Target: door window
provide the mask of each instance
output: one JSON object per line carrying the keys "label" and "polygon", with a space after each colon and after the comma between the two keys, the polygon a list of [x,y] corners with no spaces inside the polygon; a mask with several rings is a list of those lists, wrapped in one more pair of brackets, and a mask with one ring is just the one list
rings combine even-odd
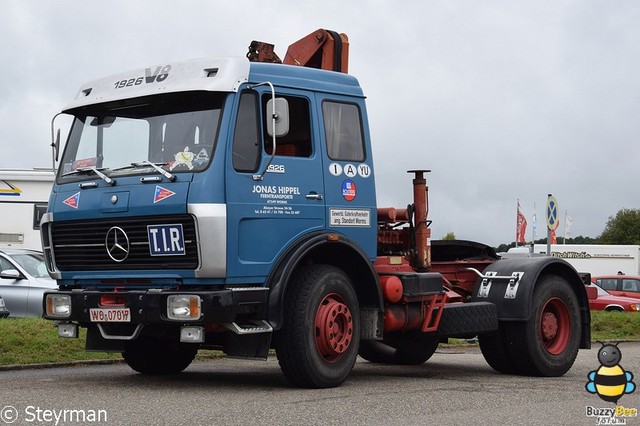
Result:
{"label": "door window", "polygon": [[360,115],[358,107],[352,104],[325,101],[323,104],[323,111],[324,125],[327,144],[327,153],[329,157],[334,160],[347,161],[364,161],[365,158]]}
{"label": "door window", "polygon": [[622,290],[624,291],[637,292],[639,291],[638,284],[638,280],[632,279],[623,279],[622,282]]}
{"label": "door window", "polygon": [[596,282],[599,286],[606,290],[614,290],[615,292],[617,285],[617,279],[613,278],[615,279],[598,279]]}
{"label": "door window", "polygon": [[241,96],[233,143],[233,165],[235,170],[240,171],[249,171],[253,172],[257,170],[260,153],[260,132],[258,116],[257,99],[257,95],[253,92],[245,92]]}
{"label": "door window", "polygon": [[[310,157],[312,152],[310,112],[309,102],[306,98],[278,95],[287,100],[289,107],[289,119],[290,117],[289,131],[286,135],[276,138],[276,156],[301,157]],[[263,106],[265,123],[263,123],[264,133],[264,149],[267,154],[271,155],[273,148],[272,137],[266,133],[266,120],[271,120],[271,111],[267,110],[266,104],[271,99],[271,95],[263,95]]]}

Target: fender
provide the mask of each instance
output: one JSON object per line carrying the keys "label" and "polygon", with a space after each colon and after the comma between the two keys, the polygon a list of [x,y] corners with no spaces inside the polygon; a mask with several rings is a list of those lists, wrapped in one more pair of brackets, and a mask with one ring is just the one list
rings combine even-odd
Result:
{"label": "fender", "polygon": [[507,279],[488,280],[490,287],[482,286],[483,278],[478,280],[472,296],[472,301],[488,301],[497,305],[498,319],[502,321],[527,321],[532,314],[533,291],[541,275],[550,274],[559,275],[567,281],[575,293],[580,307],[581,325],[582,330],[580,348],[590,348],[590,314],[588,300],[585,286],[576,270],[567,262],[559,258],[547,256],[498,260],[484,270],[483,275],[512,276],[513,273],[518,273],[518,278],[511,285]]}
{"label": "fender", "polygon": [[350,278],[353,284],[361,306],[378,311],[379,318],[382,318],[383,306],[383,299],[377,276],[372,263],[364,252],[351,240],[341,234],[321,232],[308,235],[294,243],[276,263],[275,267],[267,280],[267,285],[270,289],[268,315],[267,319],[276,330],[282,326],[283,318],[283,300],[292,275],[300,265],[309,264],[327,264],[336,266],[343,270]]}

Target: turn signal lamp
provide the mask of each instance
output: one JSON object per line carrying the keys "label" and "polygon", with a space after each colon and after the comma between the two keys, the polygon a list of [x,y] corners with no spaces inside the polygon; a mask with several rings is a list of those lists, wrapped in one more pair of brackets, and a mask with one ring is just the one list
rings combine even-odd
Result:
{"label": "turn signal lamp", "polygon": [[633,311],[640,311],[640,304],[631,304],[630,306],[630,310]]}
{"label": "turn signal lamp", "polygon": [[46,313],[47,317],[54,318],[66,318],[70,317],[71,313],[71,299],[69,295],[47,294],[46,297]]}
{"label": "turn signal lamp", "polygon": [[169,320],[192,321],[200,319],[201,315],[201,300],[199,296],[195,295],[170,295],[167,299],[167,316]]}

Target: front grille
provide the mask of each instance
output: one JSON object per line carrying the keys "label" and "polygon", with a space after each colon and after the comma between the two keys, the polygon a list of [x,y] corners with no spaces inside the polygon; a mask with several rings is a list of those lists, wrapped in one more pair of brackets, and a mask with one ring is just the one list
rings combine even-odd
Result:
{"label": "front grille", "polygon": [[[188,215],[167,215],[103,220],[96,220],[53,222],[51,230],[53,250],[57,266],[60,271],[83,270],[142,270],[165,269],[195,269],[198,265],[198,258],[195,226],[193,218]],[[151,256],[147,232],[147,225],[178,224],[182,224],[184,234],[185,254],[181,255]],[[105,240],[108,231],[115,226],[121,228],[128,236],[130,248],[127,258],[121,262],[116,262],[108,255]]]}

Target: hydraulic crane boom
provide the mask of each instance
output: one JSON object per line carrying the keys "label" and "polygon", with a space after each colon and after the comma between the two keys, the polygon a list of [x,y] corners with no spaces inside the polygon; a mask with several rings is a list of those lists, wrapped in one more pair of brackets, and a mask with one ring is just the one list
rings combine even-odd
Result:
{"label": "hydraulic crane boom", "polygon": [[266,62],[279,63],[348,73],[349,42],[346,34],[324,29],[319,29],[289,46],[283,62],[274,51],[274,45],[254,40],[249,47],[248,59],[253,62]]}

